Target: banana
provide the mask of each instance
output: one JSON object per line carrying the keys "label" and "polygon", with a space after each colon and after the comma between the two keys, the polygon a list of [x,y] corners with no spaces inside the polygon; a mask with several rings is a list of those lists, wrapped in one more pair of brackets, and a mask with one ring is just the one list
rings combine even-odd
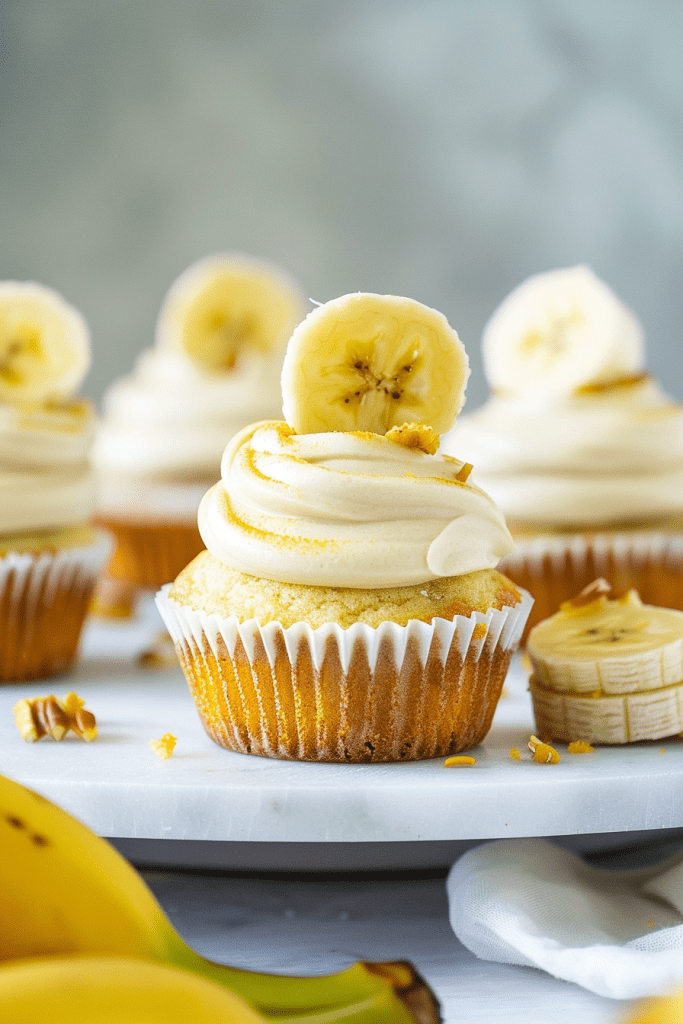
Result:
{"label": "banana", "polygon": [[518,395],[561,394],[568,395],[582,387],[606,383],[638,374],[642,369],[644,354],[642,330],[635,316],[587,266],[580,266],[547,272],[530,277],[513,290],[491,316],[483,331],[482,352],[486,376],[493,391]]}
{"label": "banana", "polygon": [[0,286],[0,401],[17,404],[40,403],[50,400],[60,401],[73,395],[80,385],[90,365],[90,340],[87,325],[81,314],[54,290],[33,282],[1,281]]}
{"label": "banana", "polygon": [[254,1011],[240,998],[222,987],[181,969],[124,957],[87,957],[80,956],[38,959],[0,965],[0,1021],[42,1024],[46,1019],[55,1024],[147,1024],[265,1024],[265,1018]]}
{"label": "banana", "polygon": [[234,254],[214,254],[193,264],[173,283],[163,302],[156,326],[156,345],[183,353],[204,371],[213,374],[229,373],[248,352],[266,355],[282,353],[293,328],[303,315],[304,307],[303,299],[293,282],[275,267],[245,256]]}
{"label": "banana", "polygon": [[251,972],[207,961],[185,945],[138,874],[110,845],[53,803],[6,777],[0,776],[0,961],[79,954],[126,957],[179,967],[237,993],[268,1020],[294,1020],[316,1024],[342,1019],[349,1024],[372,1021],[376,1024],[429,1024],[440,1020],[434,996],[410,964],[401,962],[381,964],[358,963],[337,974],[324,977],[288,977]]}
{"label": "banana", "polygon": [[526,647],[534,670],[530,683],[538,734],[565,741],[582,740],[592,743],[623,743],[674,735],[683,731],[683,611],[644,605],[635,590],[615,599],[609,599],[610,586],[599,579],[574,599],[561,605],[560,611],[532,629]]}
{"label": "banana", "polygon": [[354,292],[316,307],[294,330],[285,355],[282,376],[283,414],[289,425],[300,434],[333,431],[367,431],[384,435],[393,427],[409,422],[424,424],[440,435],[449,430],[464,403],[466,383],[470,373],[466,352],[458,336],[442,314],[409,298]]}
{"label": "banana", "polygon": [[680,1024],[683,1019],[683,988],[678,988],[669,993],[645,1000],[639,1000],[629,1011],[625,1018],[620,1018],[620,1024]]}

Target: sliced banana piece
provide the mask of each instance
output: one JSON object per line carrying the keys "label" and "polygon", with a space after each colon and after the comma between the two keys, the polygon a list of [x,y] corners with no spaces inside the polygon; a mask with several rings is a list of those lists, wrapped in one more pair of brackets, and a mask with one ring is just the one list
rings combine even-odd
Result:
{"label": "sliced banana piece", "polygon": [[593,584],[583,595],[562,605],[559,612],[536,626],[530,633],[527,648],[534,669],[530,685],[538,733],[567,741],[578,740],[601,743],[623,743],[641,739],[655,739],[683,731],[683,612],[643,604],[635,590],[612,601],[600,586]]}
{"label": "sliced banana piece", "polygon": [[82,315],[54,290],[33,282],[2,281],[0,285],[0,401],[18,404],[41,403],[50,400],[60,401],[73,395],[79,387],[90,366],[90,341],[88,328]]}
{"label": "sliced banana piece", "polygon": [[605,383],[639,373],[643,368],[644,348],[642,330],[637,318],[587,266],[580,266],[542,273],[525,280],[498,307],[485,327],[482,340],[482,351],[486,375],[493,391],[514,394],[540,393],[569,394],[581,387]]}
{"label": "sliced banana piece", "polygon": [[183,353],[206,372],[220,374],[228,372],[249,352],[265,355],[282,353],[293,328],[304,315],[304,300],[296,286],[285,274],[270,264],[237,254],[215,254],[193,263],[172,285],[163,302],[156,326],[156,342],[158,346]]}
{"label": "sliced banana piece", "polygon": [[325,303],[313,310],[295,330],[288,345],[282,372],[283,415],[297,433],[314,433],[328,431],[367,431],[383,435],[394,427],[413,421],[430,427],[439,435],[449,430],[464,403],[466,383],[470,372],[466,352],[459,338],[441,313],[409,298],[355,292]]}

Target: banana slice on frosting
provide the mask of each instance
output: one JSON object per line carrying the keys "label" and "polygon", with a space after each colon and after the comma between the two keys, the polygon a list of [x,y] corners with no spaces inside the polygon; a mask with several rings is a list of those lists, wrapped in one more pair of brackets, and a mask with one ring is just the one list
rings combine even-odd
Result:
{"label": "banana slice on frosting", "polygon": [[237,254],[215,254],[194,263],[171,286],[162,305],[157,323],[156,340],[159,347],[182,352],[205,371],[214,374],[229,372],[239,361],[242,355],[250,351],[266,355],[283,351],[291,332],[303,315],[305,302],[294,284],[283,272],[266,263]]}
{"label": "banana slice on frosting", "polygon": [[536,626],[530,633],[527,649],[534,669],[530,684],[538,733],[561,741],[584,740],[593,743],[620,743],[669,736],[683,732],[683,611],[644,605],[635,590],[615,599],[609,599],[610,586],[600,579],[571,601],[565,602],[558,613]]}
{"label": "banana slice on frosting", "polygon": [[483,332],[482,351],[486,375],[493,391],[514,394],[536,393],[569,394],[582,386],[604,383],[636,374],[642,370],[644,354],[642,330],[637,318],[587,266],[580,266],[542,273],[529,278],[512,291],[492,315]]}
{"label": "banana slice on frosting", "polygon": [[50,400],[62,400],[74,394],[80,385],[90,365],[90,342],[88,329],[83,316],[54,290],[33,282],[2,281],[0,285],[0,401],[17,404],[40,403]]}
{"label": "banana slice on frosting", "polygon": [[282,373],[283,415],[297,433],[333,431],[367,431],[383,435],[393,427],[409,422],[429,425],[439,435],[449,430],[464,403],[465,389],[470,370],[466,353],[458,336],[441,313],[409,298],[354,292],[316,307],[296,328],[289,342]]}

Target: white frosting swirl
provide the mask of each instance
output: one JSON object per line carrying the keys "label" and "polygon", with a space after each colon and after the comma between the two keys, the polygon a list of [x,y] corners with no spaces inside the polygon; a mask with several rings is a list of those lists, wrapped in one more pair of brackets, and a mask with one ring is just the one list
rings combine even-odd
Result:
{"label": "white frosting swirl", "polygon": [[514,546],[502,516],[488,495],[473,485],[455,479],[464,464],[454,459],[408,448],[377,434],[336,432],[296,435],[285,423],[267,422],[246,427],[226,448],[221,465],[221,481],[206,494],[199,508],[199,529],[207,548],[216,558],[245,573],[284,582],[350,588],[379,588],[409,585],[495,566]]}
{"label": "white frosting swirl", "polygon": [[225,375],[205,373],[183,354],[159,349],[150,349],[142,353],[131,376],[122,379],[110,387],[104,398],[104,417],[98,428],[93,457],[97,468],[104,473],[119,473],[169,480],[193,477],[215,478],[226,441],[249,422],[282,414],[279,378],[282,354],[268,356],[253,352]]}
{"label": "white frosting swirl", "polygon": [[57,404],[22,406],[0,405],[0,535],[39,530],[50,530],[87,521],[95,509],[95,474],[88,461],[88,453],[94,433],[94,411],[90,403],[81,401],[61,405]]}
{"label": "white frosting swirl", "polygon": [[527,398],[493,395],[481,409],[461,419],[443,441],[441,449],[474,463],[473,478],[491,494],[509,520],[552,527],[607,526],[627,521],[652,522],[683,514],[683,407],[667,397],[653,379],[647,376],[593,390],[585,389],[550,404],[540,399],[535,406]]}

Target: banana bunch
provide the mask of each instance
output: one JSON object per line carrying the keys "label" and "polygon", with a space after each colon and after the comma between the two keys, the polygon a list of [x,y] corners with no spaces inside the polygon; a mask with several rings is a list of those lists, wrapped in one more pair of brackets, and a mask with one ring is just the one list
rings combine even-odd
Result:
{"label": "banana bunch", "polygon": [[466,352],[458,336],[441,313],[409,298],[354,292],[316,307],[295,329],[287,347],[281,379],[284,419],[298,434],[331,431],[367,431],[383,435],[404,423],[425,424],[441,435],[450,429],[464,402],[466,385],[470,372]]}
{"label": "banana bunch", "polygon": [[598,579],[573,600],[561,604],[559,612],[535,626],[529,636],[527,649],[533,668],[530,686],[538,734],[558,740],[616,744],[666,737],[683,732],[683,612],[644,604],[633,589],[620,598],[610,599],[610,584]]}
{"label": "banana bunch", "polygon": [[88,328],[81,314],[52,289],[32,282],[1,281],[0,286],[0,401],[18,404],[35,404],[52,400],[60,401],[73,395],[80,385],[90,365],[90,344]]}
{"label": "banana bunch", "polygon": [[530,277],[513,290],[495,311],[485,327],[482,338],[482,352],[486,376],[493,391],[513,395],[546,394],[568,395],[582,387],[617,381],[639,373],[642,369],[644,345],[641,326],[635,316],[587,266],[581,266],[541,273]]}
{"label": "banana bunch", "polygon": [[241,1024],[276,1021],[280,1024],[330,1024],[339,1019],[349,1024],[431,1024],[440,1020],[437,1005],[431,992],[409,963],[358,963],[334,976],[303,978],[256,973],[204,960],[183,942],[138,874],[110,845],[50,801],[2,775],[0,779],[0,1021],[44,1021],[48,1006],[50,1020],[83,1023],[150,1024],[179,1022]]}
{"label": "banana bunch", "polygon": [[238,254],[216,254],[198,261],[185,270],[168,291],[159,314],[156,331],[156,347],[185,354],[197,367],[210,374],[224,374],[233,369],[248,354],[281,356],[290,333],[303,314],[303,300],[293,282],[280,271],[268,264]]}

